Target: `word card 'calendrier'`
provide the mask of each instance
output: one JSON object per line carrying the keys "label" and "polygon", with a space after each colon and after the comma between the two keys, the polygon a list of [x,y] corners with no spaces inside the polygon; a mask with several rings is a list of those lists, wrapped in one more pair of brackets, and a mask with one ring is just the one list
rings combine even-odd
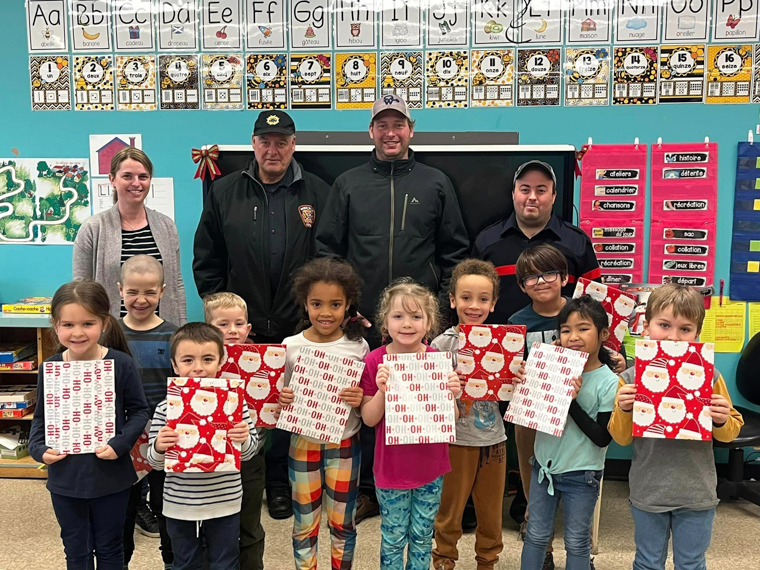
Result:
{"label": "word card 'calendrier'", "polygon": [[504,417],[506,421],[558,437],[563,434],[573,392],[572,379],[582,373],[589,354],[557,346],[535,342],[532,346],[526,364],[525,380],[514,392],[512,402]]}
{"label": "word card 'calendrier'", "polygon": [[448,375],[453,370],[451,352],[428,352],[412,354],[385,354],[384,361],[390,372],[385,395],[385,420],[386,430],[385,439],[386,445],[441,443],[452,443],[456,442],[454,396],[448,388]]}

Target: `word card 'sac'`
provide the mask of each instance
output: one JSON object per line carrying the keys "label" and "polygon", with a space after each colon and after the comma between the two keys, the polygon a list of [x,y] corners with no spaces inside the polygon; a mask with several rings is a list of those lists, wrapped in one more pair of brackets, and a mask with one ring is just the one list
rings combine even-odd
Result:
{"label": "word card 'sac'", "polygon": [[462,400],[508,401],[512,399],[513,379],[523,362],[525,343],[526,327],[521,325],[460,325],[459,342],[459,350],[457,358],[457,369],[465,375],[467,381],[461,396]]}
{"label": "word card 'sac'", "polygon": [[619,353],[628,327],[629,320],[636,304],[636,300],[634,296],[624,293],[620,289],[580,277],[573,296],[575,298],[587,294],[597,301],[601,303],[607,313],[609,321],[610,336],[604,345]]}

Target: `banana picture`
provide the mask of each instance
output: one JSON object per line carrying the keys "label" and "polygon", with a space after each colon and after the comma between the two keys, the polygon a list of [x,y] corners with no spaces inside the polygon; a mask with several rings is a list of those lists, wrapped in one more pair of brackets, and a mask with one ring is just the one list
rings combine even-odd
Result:
{"label": "banana picture", "polygon": [[82,28],[82,33],[85,39],[90,40],[95,40],[99,38],[100,36],[100,32],[92,34],[87,32],[86,29]]}

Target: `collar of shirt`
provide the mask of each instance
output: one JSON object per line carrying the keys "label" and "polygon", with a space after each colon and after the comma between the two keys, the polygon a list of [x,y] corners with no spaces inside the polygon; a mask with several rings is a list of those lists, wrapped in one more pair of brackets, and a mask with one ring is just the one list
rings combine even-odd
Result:
{"label": "collar of shirt", "polygon": [[[552,213],[551,217],[544,228],[534,235],[531,239],[535,238],[545,231],[550,231],[555,234],[557,238],[561,238],[561,223],[556,214]],[[516,215],[514,211],[509,218],[504,222],[501,233],[501,237],[504,237],[512,231],[518,232],[527,238],[522,230],[520,229],[516,219]]]}
{"label": "collar of shirt", "polygon": [[283,188],[287,188],[292,184],[294,176],[293,175],[293,162],[292,159],[282,179],[274,183],[268,184],[261,181],[257,164],[255,168],[255,179],[261,183],[267,193],[272,194]]}
{"label": "collar of shirt", "polygon": [[408,151],[408,158],[391,161],[385,161],[381,160],[377,157],[376,150],[371,151],[370,163],[373,169],[374,170],[390,178],[392,172],[394,176],[399,176],[409,173],[414,166],[415,162],[414,153],[411,148]]}

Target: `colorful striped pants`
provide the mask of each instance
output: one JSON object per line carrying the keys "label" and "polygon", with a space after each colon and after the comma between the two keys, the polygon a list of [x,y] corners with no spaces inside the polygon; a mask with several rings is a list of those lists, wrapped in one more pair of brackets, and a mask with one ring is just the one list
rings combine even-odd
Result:
{"label": "colorful striped pants", "polygon": [[291,438],[288,462],[294,512],[293,543],[296,570],[313,570],[317,568],[317,549],[322,503],[325,503],[331,538],[331,566],[333,570],[351,570],[356,540],[355,517],[361,456],[361,450],[358,433],[338,444],[316,443],[294,433]]}

